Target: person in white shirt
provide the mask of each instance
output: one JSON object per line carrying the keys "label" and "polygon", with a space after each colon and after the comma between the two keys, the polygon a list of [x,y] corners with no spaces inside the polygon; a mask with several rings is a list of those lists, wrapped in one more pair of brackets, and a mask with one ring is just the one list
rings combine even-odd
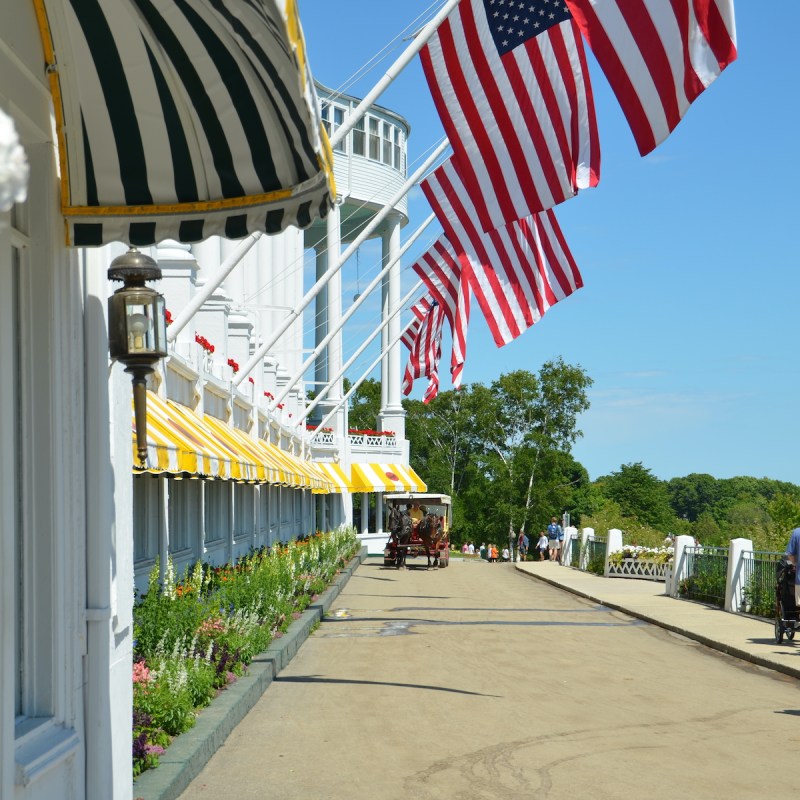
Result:
{"label": "person in white shirt", "polygon": [[474,555],[475,553],[475,548],[474,543],[470,542],[468,548],[468,554],[470,555]]}
{"label": "person in white shirt", "polygon": [[504,562],[508,562],[510,557],[509,548],[505,547],[502,552],[502,557]]}
{"label": "person in white shirt", "polygon": [[548,553],[548,548],[549,542],[547,534],[543,530],[540,534],[539,539],[537,543],[537,548],[539,552],[539,560],[541,561],[545,560],[545,554]]}

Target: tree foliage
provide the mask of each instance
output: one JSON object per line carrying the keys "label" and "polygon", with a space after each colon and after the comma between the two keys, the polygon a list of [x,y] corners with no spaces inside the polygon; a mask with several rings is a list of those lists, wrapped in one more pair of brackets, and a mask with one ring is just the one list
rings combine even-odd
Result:
{"label": "tree foliage", "polygon": [[544,364],[537,375],[522,369],[502,375],[489,386],[470,384],[457,391],[442,392],[427,405],[417,401],[405,401],[407,438],[410,442],[413,466],[425,477],[430,490],[448,493],[454,498],[454,523],[458,540],[505,541],[525,524],[528,530],[541,528],[552,514],[573,507],[590,480],[584,468],[568,454],[578,435],[577,418],[588,406],[586,391],[592,381],[580,367],[567,364],[560,359]]}
{"label": "tree foliage", "polygon": [[[427,405],[418,400],[403,400],[412,465],[427,483],[430,491],[449,494],[453,499],[453,541],[502,542],[524,526],[529,536],[535,536],[554,514],[569,512],[573,525],[594,527],[600,534],[612,527],[623,529],[626,541],[652,545],[660,544],[667,533],[692,535],[706,545],[725,545],[733,537],[751,538],[756,549],[783,551],[792,528],[800,526],[800,486],[778,480],[741,476],[721,480],[703,472],[661,481],[641,461],[622,465],[619,470],[591,482],[585,468],[573,459],[570,449],[581,433],[577,425],[579,415],[589,407],[587,391],[592,381],[580,366],[568,365],[561,358],[544,364],[536,375],[523,369],[504,374],[488,386],[476,383],[441,393]],[[375,380],[364,381],[350,399],[349,428],[377,429],[381,403],[381,384]]]}

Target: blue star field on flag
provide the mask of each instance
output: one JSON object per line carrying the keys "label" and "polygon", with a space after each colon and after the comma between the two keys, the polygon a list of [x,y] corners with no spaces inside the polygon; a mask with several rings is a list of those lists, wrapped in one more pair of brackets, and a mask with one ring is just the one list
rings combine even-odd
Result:
{"label": "blue star field on flag", "polygon": [[533,37],[571,18],[567,7],[563,0],[483,0],[489,25],[495,44],[501,56]]}

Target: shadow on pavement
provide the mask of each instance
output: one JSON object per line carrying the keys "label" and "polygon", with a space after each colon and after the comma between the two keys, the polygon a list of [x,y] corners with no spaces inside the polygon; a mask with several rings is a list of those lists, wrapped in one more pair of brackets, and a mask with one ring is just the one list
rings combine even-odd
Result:
{"label": "shadow on pavement", "polygon": [[279,676],[273,679],[277,682],[288,682],[314,684],[370,685],[379,686],[390,686],[429,690],[484,697],[501,697],[501,696],[451,688],[451,687],[420,684],[402,683],[395,682],[346,679],[322,678],[315,676]]}

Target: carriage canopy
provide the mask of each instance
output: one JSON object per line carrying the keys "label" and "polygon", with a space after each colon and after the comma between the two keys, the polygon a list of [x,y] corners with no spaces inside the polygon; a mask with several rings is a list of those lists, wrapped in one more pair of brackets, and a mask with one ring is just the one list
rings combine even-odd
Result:
{"label": "carriage canopy", "polygon": [[385,502],[390,506],[398,505],[404,506],[408,503],[418,503],[426,512],[443,518],[443,527],[445,532],[451,528],[451,499],[448,495],[433,493],[396,493],[383,495]]}

